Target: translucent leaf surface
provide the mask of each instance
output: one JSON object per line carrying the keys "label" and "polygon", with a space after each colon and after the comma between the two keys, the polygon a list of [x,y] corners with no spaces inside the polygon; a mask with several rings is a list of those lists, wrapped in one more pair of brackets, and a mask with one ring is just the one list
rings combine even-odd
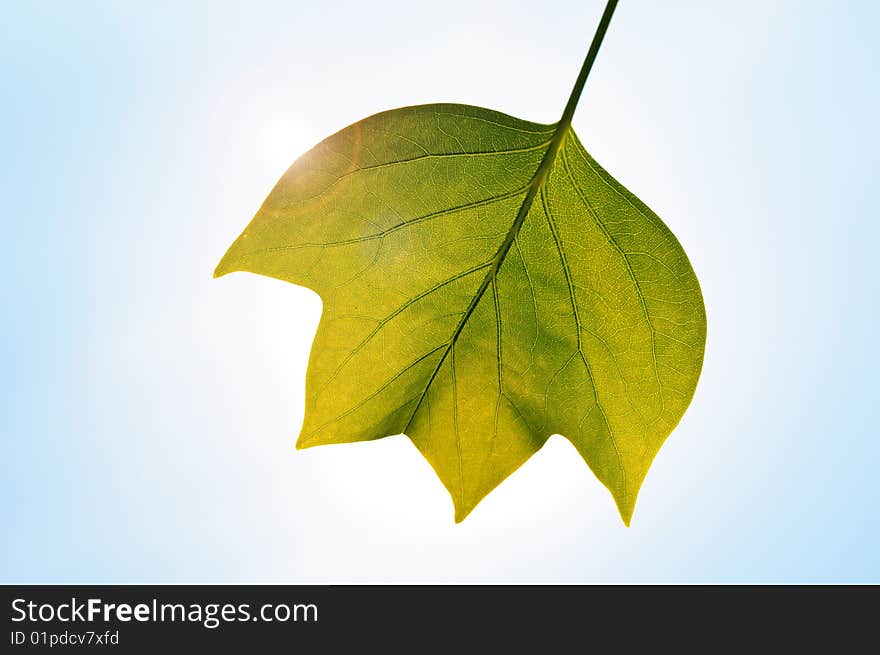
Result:
{"label": "translucent leaf surface", "polygon": [[244,270],[310,287],[320,295],[325,306],[308,367],[306,412],[298,447],[376,439],[404,432],[429,461],[453,497],[457,520],[463,519],[481,499],[540,448],[552,433],[567,437],[614,498],[627,525],[641,484],[656,452],[682,416],[694,392],[702,362],[707,323],[699,286],[684,250],[661,220],[592,159],[568,125],[540,125],[478,107],[436,104],[398,109],[369,117],[328,138],[295,162],[218,265],[215,275]]}

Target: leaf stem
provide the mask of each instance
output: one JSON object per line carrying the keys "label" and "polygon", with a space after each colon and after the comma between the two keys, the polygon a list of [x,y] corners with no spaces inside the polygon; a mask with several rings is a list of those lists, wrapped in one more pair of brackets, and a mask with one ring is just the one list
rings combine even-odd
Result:
{"label": "leaf stem", "polygon": [[584,62],[575,83],[559,123],[563,132],[571,125],[572,118],[589,74],[595,60],[617,4],[619,0],[608,0]]}

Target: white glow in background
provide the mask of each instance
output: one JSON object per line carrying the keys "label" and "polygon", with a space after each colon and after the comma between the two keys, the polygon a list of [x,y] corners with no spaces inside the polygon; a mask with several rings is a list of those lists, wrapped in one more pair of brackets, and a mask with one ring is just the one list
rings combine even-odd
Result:
{"label": "white glow in background", "polygon": [[2,371],[1,581],[526,582],[880,581],[878,554],[877,303],[879,97],[875,2],[621,2],[573,123],[585,145],[606,168],[657,212],[680,238],[701,281],[709,320],[705,367],[693,404],[657,458],[642,490],[631,529],[623,528],[610,497],[565,439],[557,436],[456,527],[448,493],[406,438],[296,452],[308,351],[320,313],[320,301],[311,291],[243,273],[212,281],[213,266],[293,159],[333,131],[377,111],[422,102],[466,102],[546,123],[558,119],[604,2],[388,2],[355,3],[72,3],[7,6],[0,30],[0,190],[3,201]]}

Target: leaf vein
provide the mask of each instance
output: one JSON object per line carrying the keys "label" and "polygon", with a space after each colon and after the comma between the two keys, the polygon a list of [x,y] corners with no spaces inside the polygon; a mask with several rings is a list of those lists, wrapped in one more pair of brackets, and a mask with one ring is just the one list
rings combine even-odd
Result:
{"label": "leaf vein", "polygon": [[609,421],[605,412],[601,405],[597,385],[589,361],[583,348],[582,339],[582,325],[572,283],[570,270],[556,226],[548,207],[546,195],[541,191],[542,207],[554,241],[562,266],[568,289],[569,297],[575,321],[577,333],[577,350],[588,374],[593,391],[595,406],[599,409],[608,430],[609,436],[616,454],[623,481],[623,492],[625,498],[628,494],[626,470],[623,465],[621,453]]}
{"label": "leaf vein", "polygon": [[631,280],[635,286],[636,294],[639,300],[651,337],[653,367],[658,387],[660,402],[660,412],[651,422],[658,420],[665,412],[665,401],[663,395],[663,386],[660,379],[656,348],[656,332],[647,307],[644,293],[626,254],[613,236],[606,228],[592,204],[576,183],[569,167],[566,151],[564,149],[561,156],[564,169],[569,177],[578,197],[587,209],[597,226],[610,244],[621,257]]}

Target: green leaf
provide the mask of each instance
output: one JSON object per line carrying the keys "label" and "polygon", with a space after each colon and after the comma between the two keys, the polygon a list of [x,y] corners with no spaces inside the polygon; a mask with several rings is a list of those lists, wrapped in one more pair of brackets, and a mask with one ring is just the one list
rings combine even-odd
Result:
{"label": "green leaf", "polygon": [[[684,250],[661,220],[593,160],[572,131],[523,121],[494,111],[470,106],[437,104],[398,109],[369,117],[328,138],[294,163],[217,267],[216,277],[234,271],[250,271],[312,288],[323,298],[324,310],[308,364],[306,416],[297,447],[368,440],[405,432],[434,468],[454,499],[457,521],[556,433],[568,438],[612,494],[628,525],[638,490],[657,450],[683,414],[693,394],[702,364],[706,325],[700,289]],[[548,162],[544,158],[555,144],[558,151]]]}
{"label": "green leaf", "polygon": [[693,395],[702,365],[706,328],[705,312],[697,279],[680,244],[660,219],[591,158],[570,127],[571,118],[617,2],[609,1],[559,124],[541,125],[473,106],[438,104],[404,108],[371,116],[329,137],[294,163],[217,266],[215,277],[234,271],[249,271],[309,287],[320,295],[325,305],[308,366],[306,413],[297,447],[370,440],[403,433],[411,438],[452,495],[458,521],[557,432],[569,439],[614,498],[624,522],[629,525],[639,488],[657,451],[683,415]]}

